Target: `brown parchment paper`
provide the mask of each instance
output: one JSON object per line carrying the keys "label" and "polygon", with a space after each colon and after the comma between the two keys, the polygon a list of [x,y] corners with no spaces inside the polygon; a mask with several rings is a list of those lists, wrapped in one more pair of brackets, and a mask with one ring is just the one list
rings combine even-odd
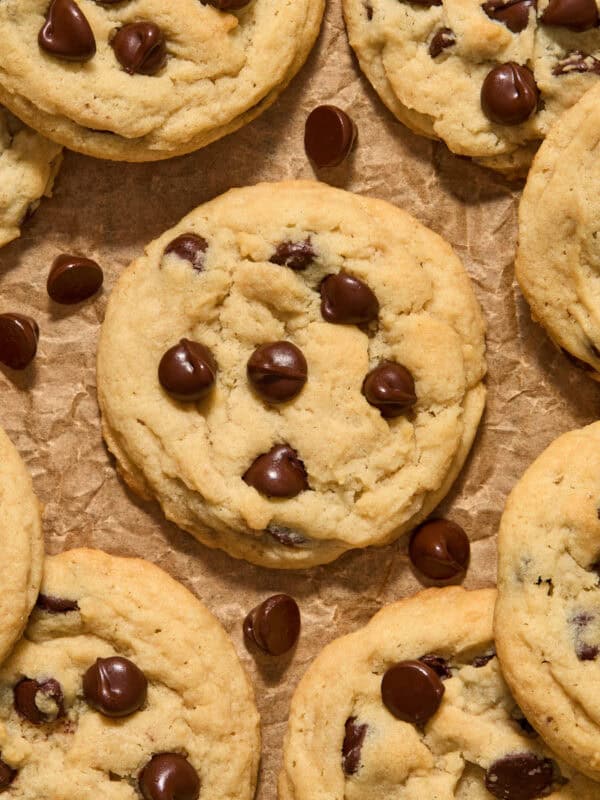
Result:
{"label": "brown parchment paper", "polygon": [[[527,465],[559,434],[598,418],[600,387],[569,363],[530,319],[528,309],[513,281],[513,267],[519,187],[450,153],[441,145],[412,134],[390,115],[360,73],[346,40],[339,0],[330,0],[322,35],[306,66],[273,108],[244,129],[192,155],[158,164],[130,165],[100,162],[67,152],[53,200],[45,200],[19,240],[0,251],[0,310],[32,314],[40,323],[41,339],[36,364],[23,374],[0,372],[0,420],[29,466],[38,495],[45,505],[45,533],[48,552],[84,545],[150,559],[179,579],[210,607],[230,633],[255,686],[263,727],[264,745],[258,799],[274,800],[289,699],[301,675],[325,643],[364,624],[381,606],[421,588],[408,565],[405,540],[384,549],[349,553],[334,564],[302,572],[279,572],[258,568],[208,549],[164,520],[157,506],[137,500],[119,480],[101,440],[95,387],[95,349],[108,294],[118,274],[147,242],[171,226],[195,206],[232,187],[264,180],[315,176],[303,151],[303,126],[307,113],[318,103],[334,103],[350,111],[359,128],[358,143],[350,163],[322,177],[339,186],[396,203],[449,240],[467,265],[488,321],[488,406],[477,440],[463,473],[439,510],[464,525],[472,541],[472,563],[464,585],[471,589],[495,583],[495,534],[505,497]],[[281,665],[254,660],[243,647],[241,623],[246,611],[269,594],[284,591],[294,595],[301,605],[303,628],[298,650]],[[51,307],[45,288],[48,268],[58,252],[80,252],[98,260],[105,270],[105,289],[99,298],[75,309]]]}

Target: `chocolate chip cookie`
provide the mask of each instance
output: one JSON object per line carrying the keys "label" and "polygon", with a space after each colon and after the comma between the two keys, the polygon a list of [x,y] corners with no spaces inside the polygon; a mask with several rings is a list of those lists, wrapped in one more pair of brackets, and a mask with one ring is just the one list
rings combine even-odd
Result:
{"label": "chocolate chip cookie", "polygon": [[181,798],[211,800],[250,800],[254,797],[260,749],[258,716],[250,686],[225,631],[204,606],[189,592],[160,569],[142,560],[117,558],[94,550],[71,550],[46,560],[42,590],[24,637],[0,671],[0,790],[13,800],[37,800],[41,798],[89,800],[117,800]]}
{"label": "chocolate chip cookie", "polygon": [[127,0],[115,3],[87,0],[7,0],[0,4],[0,99],[19,117],[54,140],[92,156],[129,161],[156,160],[190,152],[244,125],[269,106],[302,66],[318,34],[324,7],[323,0],[304,0],[279,6],[268,0]]}
{"label": "chocolate chip cookie", "polygon": [[105,438],[127,483],[142,496],[158,498],[167,516],[206,544],[259,564],[286,569],[331,561],[348,549],[388,543],[423,519],[445,495],[467,456],[485,403],[484,322],[465,270],[448,244],[395,206],[311,182],[288,182],[234,190],[198,208],[152,244],[123,274],[110,298],[98,350],[98,392]]}
{"label": "chocolate chip cookie", "polygon": [[531,307],[533,317],[542,324],[556,344],[570,355],[577,366],[589,372],[591,377],[600,379],[600,301],[597,288],[600,272],[600,245],[597,234],[597,222],[600,211],[597,188],[600,175],[597,132],[600,125],[600,86],[589,92],[556,122],[535,159],[519,206],[519,242],[516,261],[516,275],[521,288]]}
{"label": "chocolate chip cookie", "polygon": [[0,247],[19,237],[21,222],[38,207],[40,198],[51,193],[52,185],[61,161],[61,147],[39,135],[24,125],[5,109],[0,106]]}
{"label": "chocolate chip cookie", "polygon": [[498,603],[495,624],[498,652],[507,681],[531,723],[561,757],[594,779],[600,779],[600,715],[598,711],[597,692],[600,681],[600,583],[598,566],[600,549],[600,422],[558,437],[530,466],[509,497],[501,522],[499,537]]}
{"label": "chocolate chip cookie", "polygon": [[0,539],[2,555],[0,566],[0,660],[1,663],[22,633],[37,596],[41,579],[44,550],[40,506],[34,494],[30,477],[19,455],[4,431],[0,427]]}
{"label": "chocolate chip cookie", "polygon": [[525,174],[537,146],[561,112],[573,105],[589,87],[596,85],[600,71],[600,37],[596,0],[460,0],[343,0],[349,38],[365,74],[388,107],[405,124],[418,133],[443,140],[453,153],[475,157],[487,166],[511,175]]}
{"label": "chocolate chip cookie", "polygon": [[312,664],[293,696],[284,746],[284,760],[279,782],[279,800],[308,800],[318,796],[338,800],[374,800],[385,797],[395,800],[494,800],[532,800],[546,796],[557,800],[593,800],[598,797],[598,785],[560,761],[536,734],[511,695],[503,679],[494,650],[492,627],[495,590],[468,591],[454,587],[429,590],[384,608],[365,627],[328,645]]}

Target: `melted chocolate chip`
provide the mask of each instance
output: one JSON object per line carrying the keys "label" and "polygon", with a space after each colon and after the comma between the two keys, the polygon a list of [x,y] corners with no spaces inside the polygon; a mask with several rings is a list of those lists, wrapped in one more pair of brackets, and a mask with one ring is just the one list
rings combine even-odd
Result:
{"label": "melted chocolate chip", "polygon": [[473,667],[477,668],[481,668],[487,665],[491,660],[495,658],[496,654],[494,651],[490,653],[475,657],[471,663]]}
{"label": "melted chocolate chip", "polygon": [[417,401],[415,390],[414,380],[411,374],[403,365],[389,361],[385,361],[368,373],[364,380],[362,387],[362,392],[369,404],[379,409],[385,419],[399,416],[409,410]]}
{"label": "melted chocolate chip", "polygon": [[47,291],[52,300],[61,304],[74,304],[82,302],[97,293],[103,284],[103,271],[97,263],[90,259],[73,255],[63,254],[56,257],[54,261],[47,280]]}
{"label": "melted chocolate chip", "polygon": [[257,646],[264,652],[270,655],[278,656],[290,650],[295,644],[299,636],[301,623],[298,605],[293,598],[285,594],[279,594],[268,598],[249,612],[244,621],[243,628],[246,638]]}
{"label": "melted chocolate chip", "polygon": [[445,689],[440,678],[435,671],[421,661],[404,661],[396,664],[388,669],[384,675],[381,684],[381,693],[383,702],[386,707],[396,718],[422,727],[437,711],[441,702]]}
{"label": "melted chocolate chip", "polygon": [[344,773],[349,776],[355,774],[358,770],[360,766],[361,750],[368,728],[368,724],[357,724],[357,717],[349,717],[345,723],[345,735],[342,747],[342,765]]}
{"label": "melted chocolate chip", "polygon": [[0,362],[13,369],[21,370],[27,367],[36,355],[39,336],[39,328],[35,320],[27,316],[13,313],[0,314]]}
{"label": "melted chocolate chip", "polygon": [[88,668],[83,677],[83,690],[85,698],[89,705],[107,717],[121,717],[128,716],[141,708],[145,704],[147,693],[147,680],[143,672],[131,661],[122,657],[110,657],[108,658],[98,658],[94,664]]}
{"label": "melted chocolate chip", "polygon": [[242,477],[247,484],[268,497],[291,498],[309,488],[306,470],[296,451],[287,444],[276,445],[269,451],[257,457]]}
{"label": "melted chocolate chip", "polygon": [[77,601],[61,598],[40,593],[38,596],[36,603],[36,607],[51,614],[67,613],[79,610],[79,606]]}
{"label": "melted chocolate chip", "polygon": [[17,771],[9,766],[4,761],[0,760],[0,792],[1,792],[10,786],[16,776]]}
{"label": "melted chocolate chip", "polygon": [[[600,74],[600,61],[593,56],[581,51],[573,51],[564,58],[557,62],[552,72],[556,76],[567,75],[571,73],[595,73]],[[593,369],[590,365],[569,354],[563,348],[563,352],[578,366],[588,371]]]}
{"label": "melted chocolate chip", "polygon": [[542,758],[532,753],[517,753],[508,755],[494,762],[487,771],[485,777],[485,785],[490,794],[499,800],[531,800],[542,797],[548,794],[554,780],[554,766],[551,760]]}
{"label": "melted chocolate chip", "polygon": [[180,235],[170,242],[165,249],[165,254],[169,254],[173,253],[183,260],[188,261],[196,271],[202,271],[204,266],[204,257],[209,244],[203,237],[190,233]]}
{"label": "melted chocolate chip", "polygon": [[300,392],[307,379],[307,364],[303,354],[299,348],[290,342],[284,341],[279,341],[260,346],[254,351],[247,363],[247,369],[248,379],[257,393],[266,401],[272,403],[280,403],[290,400]]}
{"label": "melted chocolate chip", "polygon": [[595,0],[551,0],[542,15],[541,20],[545,25],[565,27],[574,31],[585,31],[598,26],[598,11]]}
{"label": "melted chocolate chip", "polygon": [[277,245],[275,252],[270,258],[270,262],[282,266],[286,266],[295,271],[301,271],[306,269],[312,264],[316,254],[309,236],[305,240],[293,242],[291,241],[284,241]]}
{"label": "melted chocolate chip", "polygon": [[321,304],[321,313],[326,322],[341,324],[365,324],[377,319],[379,311],[379,304],[376,296],[366,283],[342,270],[337,274],[332,274],[325,277],[320,284]]}
{"label": "melted chocolate chip", "polygon": [[531,10],[535,11],[537,4],[537,0],[494,0],[489,0],[481,5],[487,16],[494,20],[501,22],[513,33],[517,33],[522,31],[528,26]]}
{"label": "melted chocolate chip", "polygon": [[576,645],[576,655],[579,661],[592,661],[596,660],[600,652],[600,648],[595,645],[590,645],[579,641]]}
{"label": "melted chocolate chip", "polygon": [[248,4],[251,0],[201,0],[202,5],[209,5],[221,11],[229,11],[241,9]]}
{"label": "melted chocolate chip", "polygon": [[112,39],[111,43],[117,59],[128,74],[140,73],[146,75],[155,75],[165,64],[167,55],[165,38],[159,26],[151,22],[134,22],[125,25],[118,30]]}
{"label": "melted chocolate chip", "polygon": [[161,753],[153,756],[140,773],[138,783],[140,791],[144,800],[198,800],[200,793],[200,779],[196,770],[184,756],[176,753]]}
{"label": "melted chocolate chip", "polygon": [[436,58],[438,56],[446,49],[452,46],[456,43],[456,37],[453,31],[450,28],[444,27],[438,30],[434,35],[429,46],[429,54],[432,58]]}
{"label": "melted chocolate chip", "polygon": [[210,350],[199,342],[192,341],[184,338],[176,345],[165,352],[160,361],[158,371],[158,376],[160,384],[172,397],[183,402],[194,402],[204,398],[214,385],[217,371],[217,364]]}
{"label": "melted chocolate chip", "polygon": [[452,672],[447,660],[442,657],[435,654],[427,654],[417,659],[421,662],[425,664],[437,674],[442,680],[452,678]]}
{"label": "melted chocolate chip", "polygon": [[539,91],[532,72],[526,67],[513,62],[508,62],[494,67],[487,75],[483,83],[481,91],[481,104],[484,114],[493,122],[504,125],[516,125],[526,121],[537,108],[539,96]]}
{"label": "melted chocolate chip", "polygon": [[[36,725],[51,722],[64,715],[64,698],[62,688],[56,680],[50,679],[41,682],[28,678],[24,678],[15,685],[13,690],[14,706],[19,715]],[[52,701],[55,710],[41,710],[40,705],[43,700]],[[41,699],[38,695],[42,695]]]}
{"label": "melted chocolate chip", "polygon": [[270,523],[267,527],[266,532],[271,536],[279,543],[287,547],[301,547],[307,544],[309,540],[299,532],[285,526],[273,523]]}
{"label": "melted chocolate chip", "polygon": [[305,125],[304,146],[309,159],[319,168],[325,168],[337,166],[346,159],[352,148],[356,138],[356,126],[347,113],[338,107],[331,105],[322,105],[313,109],[307,118]]}
{"label": "melted chocolate chip", "polygon": [[409,554],[412,564],[418,571],[431,580],[444,581],[462,576],[466,572],[470,553],[470,546],[468,538],[461,526],[449,520],[441,519],[435,519],[424,523],[415,530],[411,537],[409,548]]}
{"label": "melted chocolate chip", "polygon": [[74,0],[52,0],[47,11],[45,23],[39,31],[38,40],[39,46],[48,53],[56,57],[69,61],[84,62],[89,60],[96,54],[96,44],[93,32],[84,14]]}

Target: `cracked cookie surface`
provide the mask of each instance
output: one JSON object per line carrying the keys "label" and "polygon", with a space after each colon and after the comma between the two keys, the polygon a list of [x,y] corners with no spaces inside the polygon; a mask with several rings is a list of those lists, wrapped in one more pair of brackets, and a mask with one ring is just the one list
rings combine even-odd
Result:
{"label": "cracked cookie surface", "polygon": [[[493,650],[492,625],[495,590],[468,591],[454,587],[430,590],[383,608],[365,627],[328,645],[317,657],[301,681],[292,700],[279,785],[279,800],[308,800],[317,796],[335,800],[422,800],[426,798],[438,800],[532,800],[541,796],[558,800],[593,800],[598,794],[597,784],[558,761],[528,724],[504,682]],[[428,679],[442,694],[440,705],[422,725],[400,719],[386,707],[385,678],[399,665],[416,663],[433,672]],[[407,700],[419,687],[396,683],[397,698]],[[426,687],[420,686],[420,703],[427,697]]]}
{"label": "cracked cookie surface", "polygon": [[[47,559],[40,598],[23,638],[0,671],[0,789],[8,788],[6,796],[16,800],[67,800],[76,794],[78,800],[138,800],[140,781],[144,782],[144,797],[152,799],[168,795],[152,792],[150,772],[141,773],[150,761],[155,774],[162,771],[163,790],[168,791],[175,772],[186,797],[197,797],[192,788],[200,783],[202,800],[250,800],[254,795],[260,751],[259,722],[251,688],[228,637],[219,623],[193,595],[157,567],[141,560],[119,558],[91,550],[72,550]],[[101,658],[97,688],[87,674]],[[134,709],[123,707],[122,698],[138,694]],[[115,659],[127,666],[126,674],[110,671]],[[111,717],[97,709],[112,701]],[[148,685],[144,696],[143,687],[144,675]]]}
{"label": "cracked cookie surface", "polygon": [[[105,437],[127,482],[142,495],[158,499],[168,517],[206,543],[258,564],[284,568],[326,563],[350,548],[387,543],[422,520],[446,494],[467,456],[485,403],[484,323],[466,271],[448,244],[397,207],[311,182],[288,182],[234,190],[202,206],[153,243],[122,275],[109,301],[98,354],[98,393]],[[259,346],[284,340],[302,352],[308,375],[296,373],[291,399],[271,403],[272,384],[257,382],[255,358],[249,378],[248,363]],[[192,341],[211,351],[217,369],[204,362],[207,394],[199,401],[181,402],[162,387],[177,389],[169,371]],[[364,324],[327,321],[355,316],[357,309],[372,320]],[[385,390],[396,392],[394,407],[385,407]]]}
{"label": "cracked cookie surface", "polygon": [[510,495],[502,518],[499,535],[498,601],[495,624],[498,652],[506,678],[528,718],[555,751],[583,772],[600,780],[600,716],[597,699],[600,682],[600,591],[598,565],[600,553],[600,422],[558,437],[530,466]]}

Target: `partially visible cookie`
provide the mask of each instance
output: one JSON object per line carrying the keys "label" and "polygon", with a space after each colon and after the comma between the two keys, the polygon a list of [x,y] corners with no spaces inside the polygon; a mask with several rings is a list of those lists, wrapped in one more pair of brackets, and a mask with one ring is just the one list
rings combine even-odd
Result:
{"label": "partially visible cookie", "polygon": [[27,127],[0,105],[0,247],[6,244],[19,236],[21,224],[26,217],[37,208],[40,198],[51,193],[53,182],[60,166],[62,155],[62,147],[46,139]]}
{"label": "partially visible cookie", "polygon": [[7,787],[10,800],[70,799],[149,800],[183,797],[193,800],[251,800],[254,796],[260,752],[259,721],[251,687],[230,641],[220,624],[190,592],[155,566],[141,560],[118,558],[94,550],[72,550],[47,559],[38,606],[22,639],[0,671],[0,792]]}
{"label": "partially visible cookie", "polygon": [[2,556],[0,563],[0,664],[22,633],[37,596],[41,579],[44,550],[40,506],[34,494],[30,477],[19,455],[4,431],[0,427],[0,549]]}
{"label": "partially visible cookie", "polygon": [[529,720],[553,749],[574,766],[596,780],[600,780],[600,714],[597,700],[600,689],[600,422],[560,436],[531,465],[511,493],[502,518],[499,535],[498,602],[495,619],[495,630],[499,656],[506,679]]}
{"label": "partially visible cookie", "polygon": [[313,663],[299,685],[292,700],[279,785],[279,800],[312,800],[318,796],[332,800],[494,800],[532,800],[546,796],[555,800],[597,800],[599,786],[558,760],[531,727],[505,685],[493,648],[492,625],[495,590],[468,591],[454,587],[429,590],[384,608],[365,627],[328,645]]}
{"label": "partially visible cookie", "polygon": [[600,379],[600,240],[598,236],[600,164],[600,146],[597,133],[600,127],[600,86],[585,94],[577,104],[558,119],[536,157],[528,178],[519,207],[519,241],[516,260],[516,276],[522,290],[531,307],[532,317],[542,324],[556,344],[574,358],[593,378]]}

